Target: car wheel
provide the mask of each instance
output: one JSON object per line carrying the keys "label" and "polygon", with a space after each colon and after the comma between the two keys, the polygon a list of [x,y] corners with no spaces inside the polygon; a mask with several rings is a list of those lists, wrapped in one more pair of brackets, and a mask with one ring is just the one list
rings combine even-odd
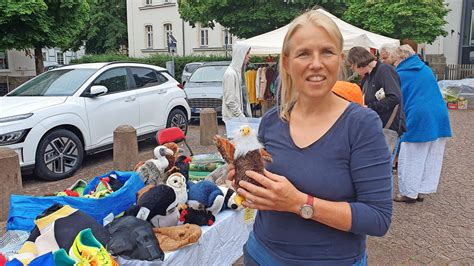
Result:
{"label": "car wheel", "polygon": [[78,137],[73,132],[63,129],[55,130],[49,133],[41,140],[37,150],[35,159],[36,161],[35,170],[35,174],[39,177],[46,180],[54,181],[66,178],[72,175],[81,166],[84,156],[84,152],[82,143]]}
{"label": "car wheel", "polygon": [[187,115],[182,110],[178,109],[173,109],[175,110],[172,110],[168,117],[167,123],[166,126],[167,128],[172,127],[177,127],[181,129],[185,134],[187,133],[188,123]]}

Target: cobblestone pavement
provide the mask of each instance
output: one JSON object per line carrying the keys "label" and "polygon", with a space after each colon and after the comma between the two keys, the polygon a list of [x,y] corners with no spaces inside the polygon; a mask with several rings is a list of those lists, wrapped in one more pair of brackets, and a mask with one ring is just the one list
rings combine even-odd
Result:
{"label": "cobblestone pavement", "polygon": [[[370,237],[367,242],[370,265],[474,265],[474,173],[472,165],[474,158],[474,111],[467,111],[455,110],[450,112],[451,124],[453,131],[453,138],[448,141],[438,193],[426,196],[424,202],[410,205],[402,203],[395,203],[392,225],[387,235],[382,238]],[[24,194],[39,195],[62,190],[80,178],[88,179],[107,172],[113,167],[111,151],[87,157],[83,167],[71,178],[55,182],[47,182],[38,180],[33,176],[24,176]],[[199,123],[193,123],[189,129],[187,139],[195,154],[218,152],[214,146],[199,146]],[[152,158],[152,151],[156,143],[151,140],[140,144],[140,160]],[[224,134],[224,126],[219,124],[219,133]],[[394,181],[394,191],[397,191],[396,184],[397,180],[395,176]],[[4,231],[5,222],[1,222],[1,227]]]}

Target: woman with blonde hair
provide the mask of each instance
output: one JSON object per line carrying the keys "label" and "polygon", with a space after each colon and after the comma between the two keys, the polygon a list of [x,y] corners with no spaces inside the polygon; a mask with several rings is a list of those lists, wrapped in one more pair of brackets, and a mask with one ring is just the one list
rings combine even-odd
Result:
{"label": "woman with blonde hair", "polygon": [[[264,176],[250,170],[245,173],[262,185],[258,186],[240,180],[238,193],[245,197],[244,206],[258,210],[253,229],[244,248],[244,265],[367,265],[366,246],[367,235],[382,236],[386,233],[391,222],[392,206],[392,190],[390,156],[383,136],[381,123],[376,113],[355,103],[350,103],[332,92],[343,57],[343,38],[336,24],[328,17],[317,10],[311,10],[297,17],[290,26],[284,40],[280,60],[280,75],[282,80],[281,103],[267,112],[262,119],[258,133],[260,141],[273,158],[273,162],[265,165]],[[234,167],[230,165],[228,178],[232,180],[235,173]]]}
{"label": "woman with blonde hair", "polygon": [[420,194],[427,194],[436,192],[440,177],[445,147],[447,138],[451,136],[451,132],[448,111],[433,73],[431,69],[423,62],[409,45],[403,45],[395,50],[395,59],[396,71],[400,75],[407,129],[401,139],[400,151],[398,161],[398,182],[399,194],[393,199],[398,202],[414,203],[421,200]]}

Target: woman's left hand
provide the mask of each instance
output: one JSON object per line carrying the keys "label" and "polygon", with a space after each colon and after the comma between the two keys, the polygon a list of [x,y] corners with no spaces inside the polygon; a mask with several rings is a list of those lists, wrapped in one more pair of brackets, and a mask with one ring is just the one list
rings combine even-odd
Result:
{"label": "woman's left hand", "polygon": [[284,211],[288,212],[299,213],[299,209],[306,199],[306,195],[293,186],[286,177],[274,174],[264,169],[264,176],[254,171],[246,171],[246,175],[261,184],[262,188],[251,183],[244,181],[239,182],[240,188],[236,191],[245,198],[243,205],[250,208],[261,210],[265,210]]}

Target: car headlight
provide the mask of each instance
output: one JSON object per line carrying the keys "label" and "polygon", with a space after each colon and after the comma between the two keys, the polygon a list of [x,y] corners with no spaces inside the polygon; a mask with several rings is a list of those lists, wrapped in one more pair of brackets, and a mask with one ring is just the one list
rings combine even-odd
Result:
{"label": "car headlight", "polygon": [[12,144],[24,141],[25,138],[29,130],[30,129],[26,129],[24,130],[20,130],[7,133],[3,134],[0,134],[0,146]]}
{"label": "car headlight", "polygon": [[26,119],[32,116],[34,114],[32,113],[28,113],[26,114],[17,115],[1,118],[0,119],[0,123],[10,122],[15,121]]}

